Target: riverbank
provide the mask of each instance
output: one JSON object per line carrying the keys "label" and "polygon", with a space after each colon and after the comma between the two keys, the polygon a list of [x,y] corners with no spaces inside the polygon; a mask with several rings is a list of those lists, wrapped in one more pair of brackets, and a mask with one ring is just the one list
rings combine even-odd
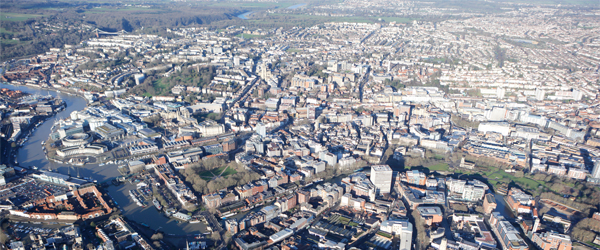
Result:
{"label": "riverbank", "polygon": [[[40,148],[41,142],[47,140],[54,122],[54,121],[65,118],[70,116],[71,112],[81,110],[87,106],[87,101],[79,95],[71,95],[49,89],[33,88],[23,85],[12,85],[0,83],[0,88],[6,88],[14,90],[20,90],[27,93],[33,94],[50,95],[61,98],[66,104],[66,108],[40,125],[31,135],[29,139],[15,154],[20,165],[29,167],[34,166],[40,170],[46,170],[71,176],[75,176],[95,180],[99,183],[109,182],[115,178],[121,177],[116,164],[89,164],[82,166],[76,166],[57,163],[48,160],[42,152]],[[123,215],[130,219],[140,224],[144,223],[154,230],[159,230],[176,235],[183,235],[198,234],[206,230],[205,224],[200,223],[178,223],[174,220],[166,217],[152,206],[144,208],[139,207],[129,198],[129,190],[134,187],[130,184],[117,186],[112,185],[107,188],[108,194],[117,204]]]}

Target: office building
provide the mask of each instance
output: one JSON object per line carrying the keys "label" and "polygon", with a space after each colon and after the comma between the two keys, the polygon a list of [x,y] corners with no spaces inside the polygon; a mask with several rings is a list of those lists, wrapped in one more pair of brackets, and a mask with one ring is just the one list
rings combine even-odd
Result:
{"label": "office building", "polygon": [[380,194],[390,193],[392,184],[392,178],[393,172],[391,168],[387,165],[375,165],[371,167],[371,172],[370,181],[374,184],[376,188],[376,192]]}

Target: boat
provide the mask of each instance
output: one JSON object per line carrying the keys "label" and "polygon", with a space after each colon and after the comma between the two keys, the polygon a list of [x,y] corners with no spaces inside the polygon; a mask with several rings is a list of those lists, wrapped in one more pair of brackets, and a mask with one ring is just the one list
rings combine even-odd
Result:
{"label": "boat", "polygon": [[162,206],[159,201],[155,198],[153,199],[153,203],[156,209],[160,211],[162,210]]}
{"label": "boat", "polygon": [[130,196],[136,204],[137,205],[141,207],[145,207],[146,206],[142,203],[143,202],[139,200],[137,192],[138,191],[132,190],[129,191]]}
{"label": "boat", "polygon": [[229,217],[234,216],[238,213],[234,213],[228,212],[224,214],[223,214],[221,218],[223,220],[224,220]]}

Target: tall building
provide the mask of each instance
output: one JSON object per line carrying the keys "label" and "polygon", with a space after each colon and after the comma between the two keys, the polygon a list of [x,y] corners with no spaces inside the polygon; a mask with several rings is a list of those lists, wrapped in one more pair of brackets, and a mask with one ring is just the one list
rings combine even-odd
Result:
{"label": "tall building", "polygon": [[501,88],[497,88],[496,91],[497,98],[502,99],[504,99],[506,91],[504,88],[500,87]]}
{"label": "tall building", "polygon": [[535,96],[536,100],[540,101],[545,99],[545,90],[544,90],[537,88],[536,88],[535,92]]}
{"label": "tall building", "polygon": [[600,160],[596,160],[591,174],[591,178],[595,178],[596,179],[600,178]]}
{"label": "tall building", "polygon": [[262,137],[266,137],[266,128],[265,124],[264,124],[260,122],[257,124],[256,125],[256,133],[262,136]]}
{"label": "tall building", "polygon": [[371,182],[375,185],[377,193],[381,194],[390,193],[392,184],[392,178],[393,172],[391,168],[387,165],[375,165],[371,167],[371,174],[370,178]]}

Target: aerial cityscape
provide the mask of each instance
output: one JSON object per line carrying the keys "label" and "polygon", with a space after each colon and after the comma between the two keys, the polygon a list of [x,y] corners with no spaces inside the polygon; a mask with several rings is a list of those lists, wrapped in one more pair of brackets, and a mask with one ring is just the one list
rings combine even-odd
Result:
{"label": "aerial cityscape", "polygon": [[321,0],[144,0],[128,1],[106,0],[5,0],[0,5],[0,249],[28,250],[57,249],[106,250],[124,249],[355,250],[581,250],[600,249],[600,0]]}

